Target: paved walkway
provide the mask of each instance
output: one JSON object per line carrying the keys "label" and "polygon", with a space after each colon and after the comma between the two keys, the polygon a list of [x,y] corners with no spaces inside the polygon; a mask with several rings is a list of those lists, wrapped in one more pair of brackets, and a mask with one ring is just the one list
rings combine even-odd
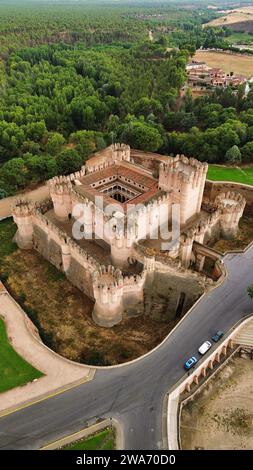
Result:
{"label": "paved walkway", "polygon": [[0,282],[0,315],[4,318],[9,339],[16,351],[25,359],[36,368],[46,375],[35,382],[31,382],[23,386],[8,391],[1,394],[0,405],[0,412],[10,407],[17,407],[22,403],[32,400],[35,400],[44,395],[49,395],[58,390],[68,388],[72,384],[85,381],[93,378],[94,370],[82,365],[73,363],[63,358],[52,351],[42,343],[35,327],[22,309],[7,292]]}
{"label": "paved walkway", "polygon": [[49,192],[48,187],[45,185],[38,188],[28,192],[20,193],[15,196],[10,197],[0,200],[0,220],[5,218],[11,215],[11,208],[14,202],[17,197],[23,197],[28,198],[35,202],[38,202],[48,197],[49,196]]}

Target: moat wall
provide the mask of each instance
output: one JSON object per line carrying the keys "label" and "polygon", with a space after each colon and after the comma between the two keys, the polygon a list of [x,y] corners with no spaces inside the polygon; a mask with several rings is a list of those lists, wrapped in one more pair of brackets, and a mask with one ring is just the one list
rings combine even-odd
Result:
{"label": "moat wall", "polygon": [[177,320],[186,313],[203,293],[205,289],[203,278],[192,272],[177,274],[175,270],[165,272],[156,272],[152,275],[148,276],[144,290],[144,310],[145,314],[154,320],[168,322],[168,321]]}

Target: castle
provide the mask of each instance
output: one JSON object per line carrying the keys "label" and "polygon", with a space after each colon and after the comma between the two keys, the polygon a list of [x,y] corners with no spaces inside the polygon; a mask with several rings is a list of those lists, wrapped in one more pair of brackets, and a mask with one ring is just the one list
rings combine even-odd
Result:
{"label": "castle", "polygon": [[50,198],[39,205],[22,199],[17,200],[13,208],[13,217],[18,229],[14,239],[21,249],[34,249],[65,274],[74,285],[95,301],[93,313],[94,322],[102,326],[112,326],[120,322],[126,306],[133,305],[143,302],[143,295],[146,279],[156,268],[156,258],[143,248],[143,241],[150,242],[154,239],[161,250],[163,241],[160,233],[162,228],[170,234],[170,243],[173,237],[174,209],[178,208],[180,223],[179,235],[174,242],[166,246],[166,256],[175,261],[187,270],[191,265],[201,272],[207,254],[205,247],[211,239],[222,237],[236,237],[239,220],[243,213],[246,201],[239,193],[230,192],[219,194],[214,201],[204,201],[203,196],[208,165],[182,155],[171,157],[137,151],[124,144],[115,144],[92,156],[78,172],[65,176],[55,177],[48,181]]}

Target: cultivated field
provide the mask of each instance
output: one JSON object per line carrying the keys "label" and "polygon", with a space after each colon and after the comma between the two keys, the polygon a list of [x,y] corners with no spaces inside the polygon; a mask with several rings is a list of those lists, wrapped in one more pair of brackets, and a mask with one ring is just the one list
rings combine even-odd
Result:
{"label": "cultivated field", "polygon": [[199,61],[203,61],[207,63],[211,67],[218,67],[222,69],[226,73],[234,72],[236,74],[241,74],[248,78],[253,77],[253,57],[234,53],[227,53],[212,51],[204,51],[198,50],[192,59]]}
{"label": "cultivated field", "polygon": [[210,26],[225,26],[241,22],[253,21],[253,6],[249,6],[249,7],[240,8],[233,10],[229,13],[225,15],[215,19],[206,24],[205,23],[205,27]]}

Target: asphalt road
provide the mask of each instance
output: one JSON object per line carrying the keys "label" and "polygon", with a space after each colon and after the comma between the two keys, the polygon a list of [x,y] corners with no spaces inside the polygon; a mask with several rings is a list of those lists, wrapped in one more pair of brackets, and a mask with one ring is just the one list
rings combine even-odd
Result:
{"label": "asphalt road", "polygon": [[245,315],[253,312],[253,304],[246,292],[247,287],[253,283],[253,247],[242,254],[230,254],[225,257],[225,263],[229,274],[223,284],[205,296],[185,318],[168,339],[152,354],[133,364],[109,370],[101,370],[96,373],[94,380],[51,398],[18,411],[0,419],[0,449],[36,449],[48,443],[85,427],[98,417],[116,417],[123,425],[125,441],[125,449],[149,450],[162,448],[162,404],[165,393],[184,375],[183,364],[186,359],[193,354],[198,355],[197,349],[202,342],[208,339],[219,329],[226,331]]}

